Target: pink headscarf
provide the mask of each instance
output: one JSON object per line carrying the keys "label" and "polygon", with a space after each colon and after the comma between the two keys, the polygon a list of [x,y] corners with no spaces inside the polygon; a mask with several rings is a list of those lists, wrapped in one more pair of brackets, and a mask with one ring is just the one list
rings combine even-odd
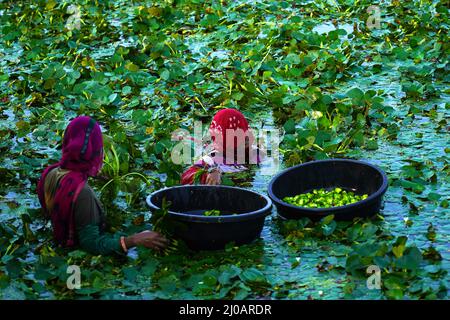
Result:
{"label": "pink headscarf", "polygon": [[[73,208],[79,194],[83,188],[89,176],[96,176],[101,169],[103,161],[103,140],[100,127],[95,120],[87,116],[81,116],[72,120],[68,126],[64,134],[62,148],[62,157],[59,162],[48,167],[44,170],[38,183],[37,190],[40,203],[46,215],[50,215],[53,229],[54,237],[57,243],[69,247],[75,245],[75,226],[73,212]],[[56,167],[64,169],[71,170],[60,180],[54,196],[52,212],[48,212],[45,201],[45,194],[44,185],[47,174]]]}

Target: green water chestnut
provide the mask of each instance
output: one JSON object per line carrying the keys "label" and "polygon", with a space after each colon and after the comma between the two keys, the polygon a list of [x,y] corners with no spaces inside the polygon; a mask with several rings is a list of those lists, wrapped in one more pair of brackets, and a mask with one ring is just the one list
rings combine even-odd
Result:
{"label": "green water chestnut", "polygon": [[203,213],[205,217],[206,216],[220,216],[221,213],[220,210],[208,210]]}
{"label": "green water chestnut", "polygon": [[311,192],[299,194],[291,197],[285,197],[283,201],[297,206],[311,208],[326,208],[346,205],[360,201],[365,199],[369,196],[366,194],[362,195],[358,195],[351,191],[347,191],[337,187],[332,190],[318,189],[311,190]]}

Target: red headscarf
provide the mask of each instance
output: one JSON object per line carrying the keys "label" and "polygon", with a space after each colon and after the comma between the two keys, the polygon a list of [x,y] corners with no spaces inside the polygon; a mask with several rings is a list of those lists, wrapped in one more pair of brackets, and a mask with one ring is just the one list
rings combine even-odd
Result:
{"label": "red headscarf", "polygon": [[[100,127],[94,119],[86,116],[81,116],[72,120],[68,126],[64,134],[62,148],[62,157],[59,162],[46,168],[42,174],[37,186],[38,198],[45,213],[50,216],[53,229],[54,237],[57,243],[66,246],[73,246],[75,243],[75,226],[73,212],[73,208],[79,194],[83,188],[89,176],[96,176],[102,167],[103,159],[103,140]],[[56,167],[64,169],[71,170],[61,180],[58,185],[53,200],[53,206],[51,212],[48,212],[45,201],[45,194],[44,185],[47,174]]]}
{"label": "red headscarf", "polygon": [[[240,146],[239,143],[244,143],[247,136],[249,139],[249,145],[253,144],[253,137],[249,129],[248,122],[242,113],[235,109],[222,109],[214,116],[209,130],[213,141],[218,152],[220,152],[225,159],[227,154],[227,150],[232,150],[234,154]],[[227,134],[235,134],[234,141],[227,141]]]}
{"label": "red headscarf", "polygon": [[[253,136],[249,130],[248,122],[242,113],[235,109],[227,108],[229,109],[223,109],[216,113],[212,121],[209,129],[211,137],[215,146],[216,151],[225,159],[228,150],[232,147],[234,152],[239,148],[238,143],[242,143],[247,135],[249,139],[249,147],[253,142]],[[203,161],[201,164],[197,164],[189,168],[182,174],[181,181],[182,184],[193,184],[195,175],[206,165]],[[233,141],[227,141],[227,133],[232,133],[236,135]],[[206,183],[206,174],[202,174],[199,179],[201,184]],[[245,135],[240,139],[236,138],[240,134]],[[245,150],[248,155],[250,150]]]}

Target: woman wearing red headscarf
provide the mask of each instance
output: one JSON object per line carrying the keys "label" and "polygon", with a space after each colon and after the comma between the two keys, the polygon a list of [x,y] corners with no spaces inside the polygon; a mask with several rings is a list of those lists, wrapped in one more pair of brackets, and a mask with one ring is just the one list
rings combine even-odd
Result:
{"label": "woman wearing red headscarf", "polygon": [[88,184],[88,178],[96,176],[102,167],[103,159],[103,141],[100,127],[94,119],[86,116],[81,116],[72,120],[65,131],[63,139],[61,160],[45,169],[38,183],[37,190],[40,203],[47,218],[51,219],[54,238],[57,244],[66,247],[73,247],[78,245],[83,249],[94,254],[126,253],[129,248],[140,245],[158,250],[167,246],[167,240],[161,235],[152,231],[146,231],[130,236],[119,234],[112,235],[104,233],[105,225],[105,218],[101,204]]}
{"label": "woman wearing red headscarf", "polygon": [[197,183],[211,185],[216,185],[220,184],[224,173],[234,173],[243,171],[247,169],[246,164],[260,164],[260,150],[253,147],[254,137],[249,126],[248,122],[242,113],[234,109],[222,109],[214,116],[210,126],[209,131],[212,140],[211,151],[182,174],[181,179],[181,184],[190,184]]}

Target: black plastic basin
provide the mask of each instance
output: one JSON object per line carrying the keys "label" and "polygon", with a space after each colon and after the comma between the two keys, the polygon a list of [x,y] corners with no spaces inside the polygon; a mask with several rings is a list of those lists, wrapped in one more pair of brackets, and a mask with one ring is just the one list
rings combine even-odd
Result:
{"label": "black plastic basin", "polygon": [[[177,226],[174,231],[175,235],[185,241],[190,248],[196,250],[210,250],[223,249],[227,243],[233,242],[238,245],[249,243],[260,236],[266,215],[271,214],[272,202],[268,197],[249,190],[235,187],[219,186],[191,185],[187,186],[177,186],[156,191],[147,197],[147,203],[152,211],[160,208],[164,198],[171,203],[168,214],[170,219],[175,219]],[[213,209],[222,211],[220,216],[203,216],[204,211]]]}
{"label": "black plastic basin", "polygon": [[[379,212],[381,206],[382,198],[388,187],[387,175],[380,169],[373,165],[362,161],[343,159],[330,159],[309,162],[289,168],[276,175],[270,182],[268,192],[276,207],[279,215],[287,219],[298,219],[303,217],[307,217],[315,221],[333,213],[336,220],[351,220],[356,217],[369,217]],[[359,195],[366,194],[370,195],[366,199],[355,203],[343,206],[328,208],[313,208],[299,207],[282,201],[283,197],[309,192],[314,189],[325,188],[333,188],[338,187],[352,191]]]}

